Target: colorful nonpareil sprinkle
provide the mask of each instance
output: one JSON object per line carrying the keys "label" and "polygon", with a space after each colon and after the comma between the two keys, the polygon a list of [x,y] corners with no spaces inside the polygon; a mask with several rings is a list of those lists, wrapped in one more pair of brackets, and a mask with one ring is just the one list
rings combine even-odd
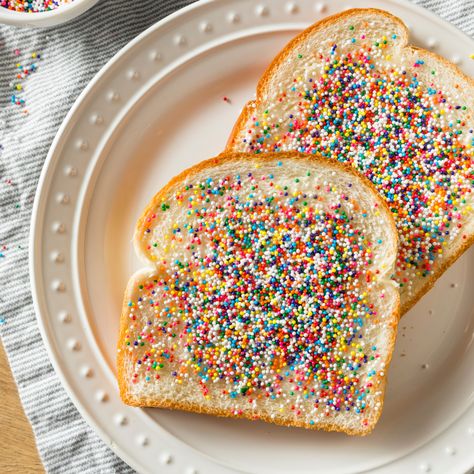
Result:
{"label": "colorful nonpareil sprinkle", "polygon": [[44,12],[53,10],[64,5],[72,2],[74,0],[0,0],[0,7],[2,7],[19,12],[32,13]]}
{"label": "colorful nonpareil sprinkle", "polygon": [[[249,406],[263,399],[277,400],[280,411],[288,410],[313,422],[342,410],[360,414],[361,423],[366,423],[364,415],[367,407],[380,392],[376,381],[384,374],[384,362],[377,347],[364,337],[366,325],[380,322],[376,304],[384,298],[385,291],[374,289],[382,239],[372,242],[363,231],[368,216],[379,215],[378,205],[363,210],[351,196],[351,181],[337,187],[328,184],[311,186],[314,179],[310,169],[281,186],[278,173],[248,172],[215,178],[210,176],[188,184],[158,205],[148,216],[144,237],[149,243],[149,252],[157,248],[167,250],[167,260],[156,256],[157,277],[145,280],[133,293],[137,296],[128,303],[129,324],[124,349],[132,355],[134,370],[131,380],[135,383],[158,383],[164,372],[178,384],[194,384],[194,389],[207,398],[211,385],[234,406],[244,397]],[[171,206],[184,206],[186,218],[163,234],[154,228],[156,222],[166,218]],[[292,166],[279,161],[277,170]],[[235,407],[236,416],[242,413]]]}
{"label": "colorful nonpareil sprinkle", "polygon": [[[26,108],[26,101],[24,94],[25,83],[28,77],[29,77],[38,70],[38,63],[41,59],[41,55],[37,52],[33,52],[20,61],[17,59],[15,60],[16,74],[14,80],[9,83],[12,90],[11,103],[21,108],[23,114],[28,114],[28,110]],[[21,57],[21,51],[17,49],[13,53],[17,57]]]}
{"label": "colorful nonpareil sprinkle", "polygon": [[[474,178],[473,153],[474,140],[472,111],[455,97],[446,95],[435,86],[436,70],[430,71],[423,60],[414,60],[406,65],[392,62],[389,48],[399,40],[396,35],[389,34],[372,43],[357,27],[352,27],[350,44],[334,45],[326,50],[293,55],[294,68],[304,72],[277,87],[272,103],[258,105],[236,140],[234,150],[260,152],[291,150],[317,154],[351,163],[370,179],[385,198],[396,220],[400,238],[400,247],[395,277],[402,289],[402,296],[411,294],[413,281],[430,275],[445,247],[455,239],[467,239],[464,229],[465,216],[473,213],[471,207]],[[420,72],[433,79],[420,79]]]}

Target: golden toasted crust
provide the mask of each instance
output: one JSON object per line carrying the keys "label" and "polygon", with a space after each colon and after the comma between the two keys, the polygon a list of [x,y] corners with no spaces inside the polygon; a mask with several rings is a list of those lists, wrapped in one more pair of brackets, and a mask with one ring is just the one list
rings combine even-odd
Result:
{"label": "golden toasted crust", "polygon": [[253,421],[259,420],[283,426],[338,432],[342,432],[351,435],[365,436],[372,432],[381,414],[386,383],[386,376],[377,381],[378,385],[382,385],[381,389],[382,395],[376,400],[380,403],[379,408],[368,421],[367,425],[359,429],[343,428],[333,422],[319,422],[312,425],[296,419],[289,421],[285,416],[278,416],[272,417],[264,415],[258,417],[254,416],[250,412],[239,415],[212,407],[208,407],[198,404],[200,403],[183,402],[167,399],[144,399],[137,400],[121,390],[121,398],[127,405],[138,407],[149,407],[179,410],[228,418],[247,419]]}
{"label": "golden toasted crust", "polygon": [[[130,279],[125,292],[120,323],[120,331],[118,344],[117,367],[117,375],[121,398],[127,405],[142,407],[154,407],[169,408],[233,418],[246,418],[252,420],[258,419],[281,425],[299,427],[329,431],[341,431],[351,435],[366,435],[372,431],[381,414],[387,375],[374,377],[373,383],[382,392],[376,401],[380,403],[377,409],[371,414],[367,424],[359,429],[344,428],[333,422],[321,422],[311,425],[300,420],[295,420],[282,416],[277,416],[273,418],[264,415],[257,418],[250,412],[243,412],[241,416],[230,412],[194,403],[188,403],[162,398],[135,398],[128,392],[129,382],[127,377],[125,360],[126,356],[125,345],[125,337],[129,323],[128,316],[129,312],[128,301],[133,298],[135,288],[140,277],[136,275]],[[146,250],[141,244],[140,239],[147,226],[147,218],[162,202],[168,198],[171,190],[176,186],[204,170],[234,161],[239,164],[244,161],[255,162],[289,159],[308,160],[348,173],[365,185],[385,214],[386,219],[390,224],[396,247],[398,237],[392,214],[384,200],[380,197],[372,183],[349,165],[317,155],[306,155],[298,152],[268,153],[260,155],[241,153],[224,152],[218,156],[202,162],[184,171],[173,179],[155,195],[137,222],[135,237],[135,244],[142,254],[146,256]],[[398,323],[400,307],[398,292],[396,306],[388,321],[383,323],[395,329]],[[394,330],[390,341],[388,355],[385,361],[385,368],[390,363],[395,343],[396,331]]]}
{"label": "golden toasted crust", "polygon": [[[288,43],[274,59],[270,65],[265,71],[259,81],[257,87],[256,99],[247,103],[243,108],[231,132],[226,145],[226,150],[231,151],[239,134],[251,115],[254,108],[260,104],[264,89],[271,83],[272,75],[293,50],[293,48],[304,42],[308,36],[337,21],[358,14],[369,14],[374,13],[390,19],[403,28],[404,35],[401,39],[401,48],[420,53],[438,62],[456,77],[460,84],[453,84],[454,89],[461,87],[467,82],[470,87],[474,88],[474,79],[463,72],[455,65],[436,53],[408,44],[408,29],[401,19],[383,10],[370,8],[366,9],[351,9],[326,18],[314,24],[305,30]],[[467,239],[452,256],[435,268],[430,276],[412,297],[401,306],[401,316],[405,314],[433,287],[437,280],[474,242],[474,235],[470,235]]]}
{"label": "golden toasted crust", "polygon": [[132,296],[136,281],[135,276],[132,276],[128,282],[124,293],[119,330],[119,336],[117,345],[118,351],[117,350],[116,364],[117,378],[121,399],[126,403],[130,405],[128,401],[129,397],[127,392],[128,382],[126,378],[125,361],[125,352],[124,348],[125,346],[126,334],[128,327],[128,302]]}

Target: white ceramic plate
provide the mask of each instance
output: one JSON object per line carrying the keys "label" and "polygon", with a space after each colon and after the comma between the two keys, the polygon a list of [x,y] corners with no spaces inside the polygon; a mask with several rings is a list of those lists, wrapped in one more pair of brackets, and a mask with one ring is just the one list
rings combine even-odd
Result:
{"label": "white ceramic plate", "polygon": [[[231,0],[203,2],[181,11],[147,30],[112,59],[80,96],[57,135],[43,171],[33,214],[31,273],[40,325],[54,366],[79,410],[119,456],[140,472],[186,473],[225,473],[232,472],[279,473],[419,472],[462,473],[474,465],[474,384],[473,309],[474,251],[467,252],[439,281],[436,286],[402,321],[389,379],[384,415],[373,434],[365,438],[273,426],[268,424],[162,410],[129,408],[120,401],[114,374],[115,348],[123,290],[130,274],[142,266],[135,257],[130,241],[136,219],[153,194],[175,174],[196,162],[220,152],[244,102],[253,96],[257,79],[271,59],[291,37],[309,23],[350,6],[343,0],[327,2],[268,0]],[[464,70],[474,76],[473,42],[454,28],[425,11],[402,1],[380,0],[377,5],[397,14],[413,27],[413,42],[433,49],[460,64]],[[374,2],[357,0],[351,6],[370,6]]]}

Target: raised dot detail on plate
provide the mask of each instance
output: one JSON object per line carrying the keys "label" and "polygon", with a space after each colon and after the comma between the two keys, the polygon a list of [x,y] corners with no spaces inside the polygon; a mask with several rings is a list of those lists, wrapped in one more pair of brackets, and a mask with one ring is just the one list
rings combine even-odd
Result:
{"label": "raised dot detail on plate", "polygon": [[467,431],[467,432],[470,436],[474,436],[474,427],[469,427]]}
{"label": "raised dot detail on plate", "polygon": [[209,33],[213,31],[213,25],[208,22],[202,22],[199,27],[200,31],[204,33]]}
{"label": "raised dot detail on plate", "polygon": [[267,16],[269,13],[269,9],[267,6],[263,5],[258,5],[255,10],[256,14],[261,17]]}
{"label": "raised dot detail on plate", "polygon": [[108,401],[109,398],[107,393],[105,391],[101,390],[96,393],[96,399],[101,402],[105,402]]}
{"label": "raised dot detail on plate", "polygon": [[64,224],[63,224],[59,222],[55,222],[52,227],[54,232],[58,234],[62,234],[65,233],[66,228],[65,228]]}
{"label": "raised dot detail on plate", "polygon": [[65,167],[64,171],[66,175],[66,176],[71,177],[76,177],[78,173],[78,172],[77,168],[70,166],[66,166],[68,167]]}
{"label": "raised dot detail on plate", "polygon": [[91,368],[87,366],[83,366],[80,371],[82,376],[85,378],[90,378],[93,376],[93,372],[92,368]]}
{"label": "raised dot detail on plate", "polygon": [[240,20],[240,16],[235,12],[231,12],[227,15],[227,19],[229,23],[235,24],[239,22]]}
{"label": "raised dot detail on plate", "polygon": [[162,59],[162,55],[160,52],[156,51],[151,51],[149,55],[150,59],[155,62],[160,62]]}
{"label": "raised dot detail on plate", "polygon": [[57,202],[61,204],[69,204],[70,202],[70,196],[67,194],[63,193],[59,193],[57,196]]}
{"label": "raised dot detail on plate", "polygon": [[54,250],[51,254],[51,260],[56,263],[63,263],[64,261],[64,256],[61,252],[55,251]]}
{"label": "raised dot detail on plate", "polygon": [[431,466],[429,464],[425,463],[424,463],[420,465],[419,468],[422,472],[430,472],[431,470]]}
{"label": "raised dot detail on plate", "polygon": [[175,45],[180,46],[184,46],[188,43],[187,42],[186,38],[182,35],[176,35],[173,40]]}
{"label": "raised dot detail on plate", "polygon": [[71,323],[72,319],[71,315],[67,312],[63,311],[64,312],[60,312],[58,316],[59,321],[65,324]]}
{"label": "raised dot detail on plate", "polygon": [[291,2],[286,5],[286,11],[291,14],[296,14],[298,11],[298,7],[295,3]]}
{"label": "raised dot detail on plate", "polygon": [[160,457],[160,462],[163,464],[170,464],[172,461],[173,460],[171,455],[168,453],[163,453]]}
{"label": "raised dot detail on plate", "polygon": [[67,343],[68,348],[72,351],[79,351],[81,348],[80,342],[74,339],[70,339]]}
{"label": "raised dot detail on plate", "polygon": [[315,10],[319,13],[324,13],[327,9],[327,5],[323,3],[317,3],[315,6]]}
{"label": "raised dot detail on plate", "polygon": [[138,80],[140,77],[140,73],[137,71],[132,69],[128,71],[127,75],[130,80]]}
{"label": "raised dot detail on plate", "polygon": [[198,473],[197,469],[196,469],[192,467],[191,467],[186,470],[186,474],[198,474]]}
{"label": "raised dot detail on plate", "polygon": [[122,426],[126,425],[128,421],[126,417],[122,414],[117,414],[116,416],[115,414],[114,420],[117,425]]}
{"label": "raised dot detail on plate", "polygon": [[449,446],[445,448],[445,451],[447,455],[454,456],[456,453],[456,449],[454,447],[450,446]]}
{"label": "raised dot detail on plate", "polygon": [[451,58],[451,60],[452,62],[457,65],[461,64],[461,58],[458,56],[456,55]]}
{"label": "raised dot detail on plate", "polygon": [[64,292],[66,289],[65,283],[59,280],[54,280],[51,285],[53,290],[57,292]]}
{"label": "raised dot detail on plate", "polygon": [[452,288],[457,288],[458,287],[458,283],[451,283],[450,286]]}
{"label": "raised dot detail on plate", "polygon": [[77,149],[78,149],[81,151],[87,151],[89,148],[89,143],[85,140],[79,139],[78,141],[77,139],[76,145]]}
{"label": "raised dot detail on plate", "polygon": [[421,365],[421,367],[424,371],[425,370],[429,369],[430,365],[427,363],[425,363]]}
{"label": "raised dot detail on plate", "polygon": [[141,446],[147,446],[149,443],[149,441],[147,437],[143,435],[139,435],[137,439],[137,443]]}
{"label": "raised dot detail on plate", "polygon": [[427,47],[429,48],[433,48],[437,46],[437,40],[435,38],[429,37],[426,42]]}
{"label": "raised dot detail on plate", "polygon": [[116,102],[120,99],[120,95],[118,92],[114,91],[110,91],[107,96],[108,100],[111,102]]}
{"label": "raised dot detail on plate", "polygon": [[90,119],[91,123],[95,125],[100,125],[104,123],[104,119],[102,115],[100,114],[93,114]]}

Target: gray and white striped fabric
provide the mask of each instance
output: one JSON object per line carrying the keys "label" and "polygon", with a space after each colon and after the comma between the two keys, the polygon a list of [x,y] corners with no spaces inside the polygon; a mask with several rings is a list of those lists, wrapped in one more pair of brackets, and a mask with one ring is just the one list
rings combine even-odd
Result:
{"label": "gray and white striped fabric", "polygon": [[[156,21],[191,1],[141,0],[137,3],[126,0],[101,0],[95,7],[75,21],[54,29],[34,30],[0,27],[0,233],[0,333],[8,355],[26,413],[33,427],[41,457],[48,472],[85,473],[134,472],[112,453],[80,416],[62,387],[48,359],[37,325],[33,308],[28,275],[28,234],[31,210],[38,178],[49,147],[62,120],[81,91],[99,69],[127,42]],[[412,0],[426,7],[457,26],[470,36],[474,36],[474,0]],[[24,107],[11,103],[12,83],[19,72],[16,64],[36,52],[41,53],[37,71],[28,78],[27,95],[18,90],[18,96],[26,100]]]}

